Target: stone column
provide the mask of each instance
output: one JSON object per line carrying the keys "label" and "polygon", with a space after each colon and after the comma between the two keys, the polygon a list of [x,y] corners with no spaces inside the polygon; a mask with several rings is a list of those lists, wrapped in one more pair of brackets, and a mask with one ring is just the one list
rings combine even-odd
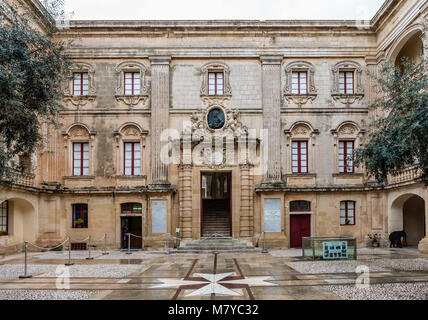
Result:
{"label": "stone column", "polygon": [[180,234],[183,239],[192,239],[192,191],[193,169],[192,165],[183,164],[179,166],[179,187],[180,185],[179,194],[180,202],[179,206],[180,218]]}
{"label": "stone column", "polygon": [[168,166],[161,161],[161,151],[166,142],[160,142],[161,132],[169,127],[169,113],[170,91],[170,65],[171,57],[165,56],[154,56],[149,58],[151,62],[151,74],[152,76],[151,87],[151,160],[152,178],[151,185],[158,186],[169,186],[170,184],[168,177]]}
{"label": "stone column", "polygon": [[273,184],[281,184],[283,183],[281,175],[281,157],[280,152],[281,142],[281,124],[280,115],[281,93],[281,66],[282,56],[262,56],[260,57],[262,64],[262,95],[263,117],[263,126],[264,130],[267,130],[268,142],[267,151],[267,167],[265,171],[263,183]]}
{"label": "stone column", "polygon": [[253,234],[253,224],[254,226],[253,217],[253,175],[251,166],[247,164],[240,165],[241,187],[240,212],[240,237],[251,237]]}

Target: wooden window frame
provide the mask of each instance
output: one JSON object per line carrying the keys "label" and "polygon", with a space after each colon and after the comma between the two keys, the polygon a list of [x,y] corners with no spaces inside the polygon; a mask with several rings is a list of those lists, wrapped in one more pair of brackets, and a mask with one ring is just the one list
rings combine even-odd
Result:
{"label": "wooden window frame", "polygon": [[[292,80],[293,78],[293,74],[296,74],[296,72],[298,76],[297,78],[298,80],[297,95],[307,95],[308,93],[308,72],[306,71],[292,71]],[[301,90],[301,74],[305,74],[306,76],[306,80],[305,84],[306,88],[306,93],[302,93]],[[292,92],[293,92],[294,88],[293,87],[293,83],[291,84],[292,88]],[[297,93],[292,93],[294,94],[296,94]]]}
{"label": "wooden window frame", "polygon": [[[89,156],[90,158],[89,151],[89,143],[87,142],[73,142],[72,145],[72,153],[73,151],[72,158],[72,164],[73,162],[72,170],[73,176],[85,176],[89,175]],[[76,170],[75,163],[75,153],[75,145],[78,145],[76,144],[80,144],[80,157],[81,155],[80,164],[80,174],[75,174],[75,168]],[[84,158],[84,146],[85,144],[88,145],[88,165],[87,170],[88,168],[88,174],[85,175],[83,169],[85,168],[83,164]]]}
{"label": "wooden window frame", "polygon": [[[216,71],[212,70],[214,71],[208,71],[208,95],[211,96],[222,96],[224,95],[225,81],[225,76],[224,71]],[[210,94],[210,88],[209,90],[210,84],[210,74],[214,74],[215,75],[214,80],[215,78],[214,86],[215,84],[214,90],[214,94]],[[218,78],[218,74],[222,74],[223,80],[222,88],[222,92],[220,95],[218,92],[218,88],[217,84]]]}
{"label": "wooden window frame", "polygon": [[[123,174],[126,176],[138,176],[136,175],[135,174],[135,145],[138,144],[140,145],[140,174],[138,175],[141,175],[141,143],[139,142],[123,142]],[[131,144],[132,145],[131,154],[131,174],[126,174],[126,150],[126,146],[127,144]]]}
{"label": "wooden window frame", "polygon": [[[309,172],[309,151],[308,149],[309,145],[308,141],[298,140],[294,140],[291,144],[292,151],[291,152],[291,156],[292,156],[291,160],[292,174],[308,174]],[[306,161],[305,159],[306,167],[306,172],[302,172],[302,167],[301,163],[302,161],[301,159],[302,155],[301,150],[302,150],[301,146],[302,142],[306,144]],[[294,151],[293,144],[297,143],[298,146],[297,151],[297,155],[298,161],[297,172],[294,171],[295,166],[293,166],[293,149]]]}
{"label": "wooden window frame", "polygon": [[[345,205],[345,215],[343,218],[345,219],[345,223],[344,224],[340,223],[341,226],[347,226],[347,225],[351,226],[355,226],[356,222],[355,212],[356,210],[356,202],[350,200],[340,201],[340,219],[342,219],[342,214],[341,216],[342,208],[342,203],[346,204]],[[346,223],[347,220],[351,221],[350,218],[351,216],[353,219],[353,223]],[[349,203],[353,203],[353,209],[349,208]],[[349,214],[352,209],[352,216]]]}
{"label": "wooden window frame", "polygon": [[[354,71],[350,71],[343,70],[339,71],[339,90],[340,94],[350,95],[354,95],[355,91],[355,73]],[[347,75],[350,73],[352,73],[352,92],[348,92],[347,85]],[[342,73],[344,76],[344,93],[340,92],[340,80]]]}
{"label": "wooden window frame", "polygon": [[[352,171],[348,171],[347,159],[349,155],[348,156],[347,149],[348,151],[347,145],[348,143],[352,143],[352,152],[353,154],[354,153],[355,147],[355,141],[353,140],[339,140],[338,146],[338,165],[339,173],[342,174],[354,174],[355,172],[354,156],[352,153],[352,167]],[[340,164],[341,160],[339,159],[340,155],[340,144],[344,142],[344,152],[343,157],[344,155],[343,164],[343,172],[341,172],[341,168]]]}
{"label": "wooden window frame", "polygon": [[[87,72],[73,72],[73,96],[82,96],[80,97],[88,96],[89,92],[89,73]],[[80,76],[80,94],[78,95],[76,94],[75,89],[75,74],[79,74]],[[86,94],[82,94],[84,93],[83,86],[83,80],[84,74],[87,74],[88,85],[88,89]]]}
{"label": "wooden window frame", "polygon": [[4,202],[0,204],[0,211],[1,209],[0,216],[2,221],[5,214],[6,220],[5,218],[6,222],[5,225],[3,224],[0,225],[7,227],[5,231],[0,231],[0,236],[7,236],[9,233],[8,225],[9,221],[9,202],[10,201],[6,200]]}
{"label": "wooden window frame", "polygon": [[[83,219],[83,225],[81,228],[84,229],[88,229],[88,204],[85,204],[80,203],[76,204],[72,204],[72,228],[75,229],[80,229],[77,226],[76,222],[78,219],[76,219],[76,213],[79,213],[79,220],[80,219]],[[78,211],[79,208],[79,212]],[[82,217],[83,214],[83,218]]]}
{"label": "wooden window frame", "polygon": [[[127,89],[126,80],[126,76],[127,74],[131,74],[132,75],[131,80],[132,78],[131,90],[131,94],[132,96],[136,95],[135,92],[135,75],[140,75],[140,87],[141,85],[141,75],[139,71],[125,71],[123,72],[124,82],[124,87],[123,85],[124,90],[124,94],[125,96],[129,96],[129,94],[126,94]],[[141,94],[141,88],[139,91],[139,94]]]}

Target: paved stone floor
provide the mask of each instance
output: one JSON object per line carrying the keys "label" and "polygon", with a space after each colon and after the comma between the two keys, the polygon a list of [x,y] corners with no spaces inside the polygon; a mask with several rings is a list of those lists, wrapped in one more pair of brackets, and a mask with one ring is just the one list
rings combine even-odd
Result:
{"label": "paved stone floor", "polygon": [[[0,299],[67,299],[162,300],[171,299],[184,300],[188,299],[275,300],[282,299],[291,300],[380,299],[409,299],[428,300],[428,255],[419,254],[413,247],[404,249],[360,249],[357,261],[303,261],[300,255],[300,250],[272,250],[268,253],[173,254],[142,252],[135,252],[130,255],[113,250],[109,255],[102,255],[101,251],[91,252],[92,260],[86,260],[88,252],[72,252],[73,265],[69,267],[63,266],[68,258],[68,252],[30,253],[28,271],[33,277],[19,280],[18,276],[24,273],[23,254],[10,256],[0,260]],[[370,288],[358,288],[355,284],[362,274],[356,272],[357,266],[369,271]]]}

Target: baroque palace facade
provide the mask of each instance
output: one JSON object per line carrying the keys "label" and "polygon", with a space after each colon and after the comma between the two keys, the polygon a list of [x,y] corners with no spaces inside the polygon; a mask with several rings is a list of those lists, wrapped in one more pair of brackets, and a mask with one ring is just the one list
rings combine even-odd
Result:
{"label": "baroque palace facade", "polygon": [[[180,238],[197,240],[215,233],[250,241],[259,246],[265,230],[268,246],[301,247],[301,236],[353,236],[364,246],[368,234],[379,233],[386,237],[391,231],[406,230],[409,243],[428,253],[428,190],[417,180],[418,174],[413,168],[406,168],[382,186],[367,177],[352,161],[352,151],[362,145],[367,135],[366,122],[376,115],[367,108],[377,95],[374,81],[368,74],[376,75],[385,60],[398,61],[403,55],[417,60],[421,52],[428,59],[428,0],[387,0],[371,21],[71,21],[60,25],[59,40],[74,40],[69,52],[75,63],[64,87],[64,107],[59,120],[61,128],[43,127],[44,144],[31,160],[33,172],[17,173],[13,180],[0,186],[0,244],[20,243],[24,240],[35,241],[42,245],[54,245],[66,237],[83,238],[89,235],[98,240],[106,234],[116,247],[124,246],[124,235],[129,232],[143,237],[145,247],[156,247],[169,234]],[[19,0],[22,7],[33,12],[41,28],[52,20],[43,15],[44,10],[37,0]],[[142,242],[135,237],[132,247],[142,247]]]}

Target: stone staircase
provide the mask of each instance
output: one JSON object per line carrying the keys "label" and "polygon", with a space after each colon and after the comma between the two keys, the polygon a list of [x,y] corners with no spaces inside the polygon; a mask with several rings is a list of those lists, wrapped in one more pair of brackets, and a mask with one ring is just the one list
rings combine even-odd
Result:
{"label": "stone staircase", "polygon": [[181,240],[179,248],[177,250],[178,252],[187,253],[215,252],[216,248],[218,252],[256,252],[260,249],[256,249],[250,241],[246,239],[234,239],[230,237],[226,237],[224,238],[202,238],[199,240]]}
{"label": "stone staircase", "polygon": [[220,210],[210,210],[204,214],[202,219],[203,221],[203,237],[208,237],[215,233],[216,233],[222,236],[229,237],[230,235],[230,216],[229,212]]}

